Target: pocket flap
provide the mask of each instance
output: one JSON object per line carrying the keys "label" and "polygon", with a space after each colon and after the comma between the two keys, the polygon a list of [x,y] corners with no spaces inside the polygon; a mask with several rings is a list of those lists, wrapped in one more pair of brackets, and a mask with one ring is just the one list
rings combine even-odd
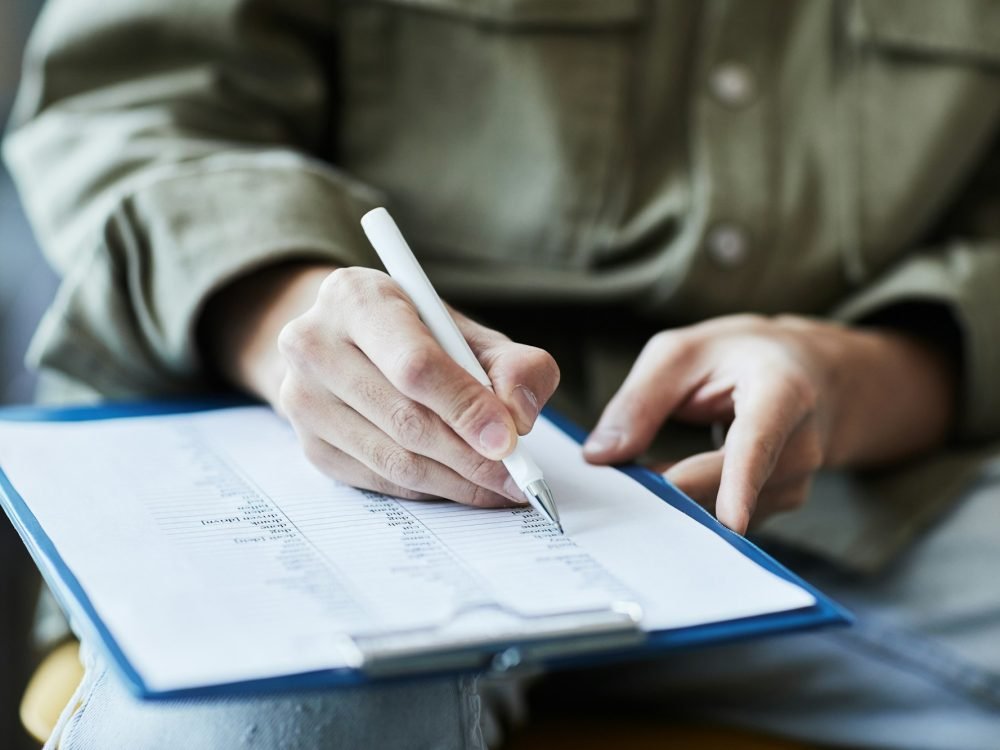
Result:
{"label": "pocket flap", "polygon": [[640,16],[642,0],[384,0],[385,4],[461,17],[480,22],[522,25],[591,27],[626,24],[634,21]]}
{"label": "pocket flap", "polygon": [[930,56],[944,56],[975,63],[1000,64],[1000,0],[875,0],[861,0],[852,20],[852,33],[859,40],[902,53]]}

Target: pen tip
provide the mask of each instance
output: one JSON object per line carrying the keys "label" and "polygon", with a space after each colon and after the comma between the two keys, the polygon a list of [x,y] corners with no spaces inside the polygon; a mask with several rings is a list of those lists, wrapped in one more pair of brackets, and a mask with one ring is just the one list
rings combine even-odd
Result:
{"label": "pen tip", "polygon": [[542,480],[536,480],[528,485],[527,490],[535,501],[536,506],[558,529],[561,534],[565,534],[554,501],[551,491],[546,483]]}

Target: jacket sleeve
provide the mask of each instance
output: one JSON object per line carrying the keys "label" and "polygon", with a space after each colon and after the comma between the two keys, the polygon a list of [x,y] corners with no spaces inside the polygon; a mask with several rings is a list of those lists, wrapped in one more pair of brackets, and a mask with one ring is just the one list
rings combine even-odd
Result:
{"label": "jacket sleeve", "polygon": [[[984,439],[1000,437],[1000,308],[997,295],[1000,290],[1000,242],[956,243],[912,257],[890,271],[845,304],[836,316],[847,321],[867,321],[894,306],[912,303],[932,303],[953,319],[958,336],[958,342],[942,342],[948,351],[957,351],[960,356],[961,380],[957,436],[966,439]],[[913,332],[919,334],[922,320],[913,320]],[[927,331],[930,338],[936,338],[935,333]]]}
{"label": "jacket sleeve", "polygon": [[[930,238],[927,247],[892,266],[842,304],[834,316],[849,322],[878,321],[894,310],[903,314],[891,314],[891,321],[934,340],[957,357],[961,375],[957,438],[976,441],[1000,438],[1000,264],[1000,136],[994,146]],[[924,312],[906,320],[907,311]],[[941,315],[948,317],[947,324],[941,325]],[[932,307],[938,314],[925,314]],[[955,339],[942,342],[942,335]]]}
{"label": "jacket sleeve", "polygon": [[3,151],[44,250],[63,278],[55,301],[40,326],[29,355],[40,366],[54,369],[109,396],[178,392],[195,387],[202,375],[193,335],[200,309],[216,289],[256,268],[293,259],[322,259],[342,265],[369,264],[373,261],[357,225],[361,213],[378,203],[375,193],[317,157],[329,147],[335,103],[330,95],[335,44],[333,3],[310,0],[179,0],[54,0],[47,5],[29,43],[23,80]]}

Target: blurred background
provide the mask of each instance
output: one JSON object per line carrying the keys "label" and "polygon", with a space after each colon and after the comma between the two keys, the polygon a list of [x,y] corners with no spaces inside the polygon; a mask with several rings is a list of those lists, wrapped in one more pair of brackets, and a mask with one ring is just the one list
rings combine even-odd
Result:
{"label": "blurred background", "polygon": [[[29,402],[32,398],[33,378],[23,365],[23,357],[32,331],[55,290],[55,276],[42,259],[23,214],[6,170],[0,164],[0,405]],[[5,518],[0,518],[0,748],[15,750],[36,746],[28,741],[20,726],[17,713],[18,703],[35,656],[31,651],[29,634],[34,596],[38,586],[33,566],[15,532]],[[20,71],[20,60],[27,35],[42,0],[0,0],[0,125],[5,125],[14,96]]]}

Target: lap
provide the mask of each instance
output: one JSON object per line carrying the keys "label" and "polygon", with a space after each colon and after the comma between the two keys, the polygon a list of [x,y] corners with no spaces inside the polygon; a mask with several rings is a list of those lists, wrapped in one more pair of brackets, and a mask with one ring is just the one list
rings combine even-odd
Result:
{"label": "lap", "polygon": [[311,750],[365,747],[393,749],[436,748],[460,750],[486,748],[480,724],[480,698],[473,679],[446,679],[353,688],[333,691],[236,698],[145,702],[134,698],[108,669],[99,667],[92,684],[62,734],[61,750],[111,750],[130,748],[149,750],[227,750],[231,748],[271,750]]}
{"label": "lap", "polygon": [[572,684],[577,699],[660,712],[671,710],[817,742],[849,746],[917,748],[996,748],[1000,734],[1000,515],[1000,464],[991,467],[944,519],[891,568],[876,576],[856,577],[817,561],[791,555],[790,566],[854,613],[857,619],[853,627],[763,639],[678,653],[661,659],[555,677],[542,689],[545,695],[563,694],[563,684]]}

